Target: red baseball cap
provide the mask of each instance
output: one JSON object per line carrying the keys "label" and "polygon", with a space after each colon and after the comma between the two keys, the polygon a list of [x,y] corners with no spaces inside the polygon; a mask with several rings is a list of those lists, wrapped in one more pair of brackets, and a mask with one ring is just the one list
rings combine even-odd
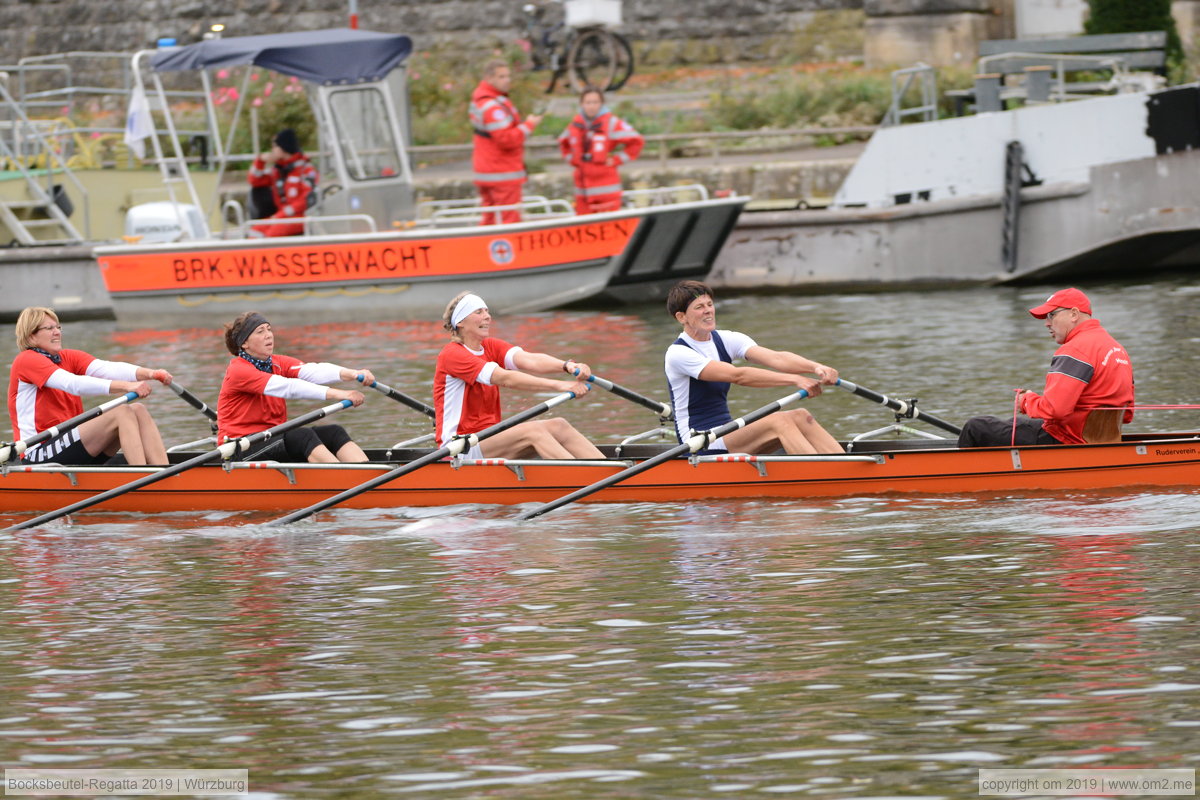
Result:
{"label": "red baseball cap", "polygon": [[1075,288],[1066,288],[1053,293],[1043,304],[1029,309],[1029,313],[1036,318],[1043,319],[1051,312],[1058,308],[1075,308],[1082,312],[1090,315],[1092,311],[1089,299],[1083,292]]}

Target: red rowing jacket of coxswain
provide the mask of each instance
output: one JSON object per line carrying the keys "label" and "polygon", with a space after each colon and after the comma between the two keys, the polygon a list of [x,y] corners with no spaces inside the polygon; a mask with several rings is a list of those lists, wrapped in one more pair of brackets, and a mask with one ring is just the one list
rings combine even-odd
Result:
{"label": "red rowing jacket of coxswain", "polygon": [[563,158],[575,168],[576,193],[586,197],[618,193],[622,190],[617,167],[633,160],[639,156],[645,140],[630,124],[616,116],[605,106],[595,118],[589,120],[580,112],[558,138]]}
{"label": "red rowing jacket of coxswain", "polygon": [[510,99],[486,81],[481,81],[472,94],[469,114],[474,133],[473,167],[475,183],[491,183],[523,180],[526,176],[524,160],[524,145],[533,128],[523,121]]}
{"label": "red rowing jacket of coxswain", "polygon": [[340,380],[340,367],[326,363],[306,363],[292,357],[276,354],[271,357],[271,372],[262,371],[241,356],[232,359],[227,368],[218,397],[218,443],[265,430],[285,422],[287,418],[286,399],[308,399],[320,401],[326,399],[326,391],[323,385]]}
{"label": "red rowing jacket of coxswain", "polygon": [[[1082,432],[1088,414],[1094,408],[1115,408],[1132,406],[1134,402],[1134,379],[1130,357],[1121,345],[1094,319],[1089,319],[1075,327],[1053,355],[1043,394],[1029,393],[1023,396],[1021,411],[1030,417],[1044,419],[1044,430],[1063,443],[1072,444],[1083,443]],[[1130,422],[1134,416],[1131,408],[1124,413],[1124,423]]]}
{"label": "red rowing jacket of coxswain", "polygon": [[137,366],[128,363],[103,361],[83,351],[67,349],[60,350],[61,362],[57,365],[47,356],[35,350],[28,349],[18,353],[12,364],[8,394],[8,409],[14,432],[14,440],[23,440],[84,412],[80,395],[105,395],[110,393],[112,380],[136,381]]}

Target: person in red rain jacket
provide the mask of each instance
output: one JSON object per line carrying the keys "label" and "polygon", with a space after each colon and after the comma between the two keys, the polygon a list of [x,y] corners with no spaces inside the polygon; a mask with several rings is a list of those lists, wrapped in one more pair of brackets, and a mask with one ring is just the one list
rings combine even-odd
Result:
{"label": "person in red rain jacket", "polygon": [[[522,186],[525,181],[524,144],[542,119],[542,115],[532,114],[523,120],[507,96],[512,84],[511,69],[505,61],[491,60],[485,64],[483,78],[473,92],[469,112],[474,134],[473,164],[474,180],[480,194],[482,207],[520,204],[522,197]],[[483,224],[509,223],[521,221],[520,209],[510,209],[500,212],[484,212]]]}
{"label": "person in red rain jacket", "polygon": [[600,89],[589,86],[582,91],[580,99],[580,112],[558,138],[563,157],[574,167],[576,214],[585,214],[619,210],[621,204],[622,189],[617,167],[638,157],[644,145],[644,139],[630,124],[614,115],[604,104],[604,96]]}
{"label": "person in red rain jacket", "polygon": [[1069,288],[1055,292],[1044,303],[1029,310],[1030,315],[1042,320],[1059,347],[1052,357],[1043,394],[1021,389],[1017,401],[1017,411],[1028,416],[1004,419],[991,416],[973,417],[967,420],[959,437],[959,447],[1000,446],[1041,444],[1082,444],[1085,423],[1091,411],[1098,408],[1125,408],[1123,423],[1132,421],[1135,396],[1133,371],[1130,357],[1123,347],[1093,318],[1090,300],[1079,289]]}
{"label": "person in red rain jacket", "polygon": [[[255,217],[282,220],[304,217],[315,203],[318,172],[300,149],[296,133],[291,128],[281,130],[273,139],[271,150],[257,157],[248,176],[255,208]],[[253,226],[250,236],[269,237],[300,235],[305,231],[303,223],[282,223]]]}

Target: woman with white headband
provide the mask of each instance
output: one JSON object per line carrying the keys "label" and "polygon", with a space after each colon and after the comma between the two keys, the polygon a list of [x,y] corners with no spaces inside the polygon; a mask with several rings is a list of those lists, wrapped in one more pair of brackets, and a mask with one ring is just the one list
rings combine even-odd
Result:
{"label": "woman with white headband", "polygon": [[[444,446],[456,436],[477,433],[501,420],[499,387],[530,391],[574,392],[578,398],[590,390],[590,368],[586,364],[541,353],[530,352],[490,335],[491,318],[485,302],[473,293],[463,292],[450,301],[443,315],[443,327],[450,332],[451,340],[439,354],[435,368],[434,401],[438,442]],[[534,455],[554,459],[603,459],[601,452],[563,418],[527,421],[486,439],[467,453],[466,458],[519,458]],[[562,372],[572,377],[564,380],[542,378],[524,372],[544,374]]]}
{"label": "woman with white headband", "polygon": [[[218,443],[266,430],[287,421],[286,399],[324,400],[350,400],[355,407],[365,400],[359,391],[330,388],[324,384],[354,380],[361,374],[368,385],[375,379],[369,370],[348,368],[329,363],[308,363],[274,352],[274,334],[271,324],[259,312],[245,312],[225,327],[225,345],[234,357],[227,368],[218,399]],[[274,460],[290,462],[366,462],[368,457],[340,425],[328,424],[294,429],[285,433],[282,440],[273,440],[263,447],[240,456],[240,460]]]}

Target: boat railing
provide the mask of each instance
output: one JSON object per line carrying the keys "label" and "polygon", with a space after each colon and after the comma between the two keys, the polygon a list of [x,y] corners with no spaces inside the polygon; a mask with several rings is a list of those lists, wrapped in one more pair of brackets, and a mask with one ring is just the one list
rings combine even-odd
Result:
{"label": "boat railing", "polygon": [[[906,117],[919,117],[922,122],[936,121],[938,113],[936,81],[936,72],[934,68],[923,63],[918,63],[912,67],[896,70],[891,73],[891,103],[880,125],[885,127],[902,124]],[[920,97],[919,104],[905,107],[904,103],[910,94],[914,81],[918,82]]]}
{"label": "boat railing", "polygon": [[694,465],[704,463],[766,463],[777,462],[781,463],[796,462],[862,462],[883,463],[885,459],[882,455],[824,454],[800,455],[758,455],[742,453],[719,454],[689,457],[689,462]]}
{"label": "boat railing", "polygon": [[[378,233],[375,218],[366,214],[318,215],[301,217],[273,218],[246,220],[241,204],[234,200],[227,200],[222,208],[220,239],[242,239],[251,238],[250,233],[255,226],[261,225],[303,223],[305,227],[304,235],[322,235],[329,232],[318,229],[323,225],[337,223],[363,223],[367,233]],[[226,211],[233,211],[236,218],[236,225],[230,227]]]}
{"label": "boat railing", "polygon": [[681,184],[681,185],[650,188],[625,190],[622,194],[622,207],[640,207],[664,205],[686,201],[680,198],[694,195],[696,201],[703,202],[709,200],[709,194],[707,188],[700,184]]}
{"label": "boat railing", "polygon": [[[481,224],[484,208],[476,198],[453,200],[429,201],[417,205],[416,226],[449,227],[476,225]],[[485,207],[488,213],[516,210],[520,211],[524,219],[535,219],[558,218],[571,216],[576,212],[567,201],[560,199],[552,199],[537,195],[531,195],[523,198],[520,203]]]}

